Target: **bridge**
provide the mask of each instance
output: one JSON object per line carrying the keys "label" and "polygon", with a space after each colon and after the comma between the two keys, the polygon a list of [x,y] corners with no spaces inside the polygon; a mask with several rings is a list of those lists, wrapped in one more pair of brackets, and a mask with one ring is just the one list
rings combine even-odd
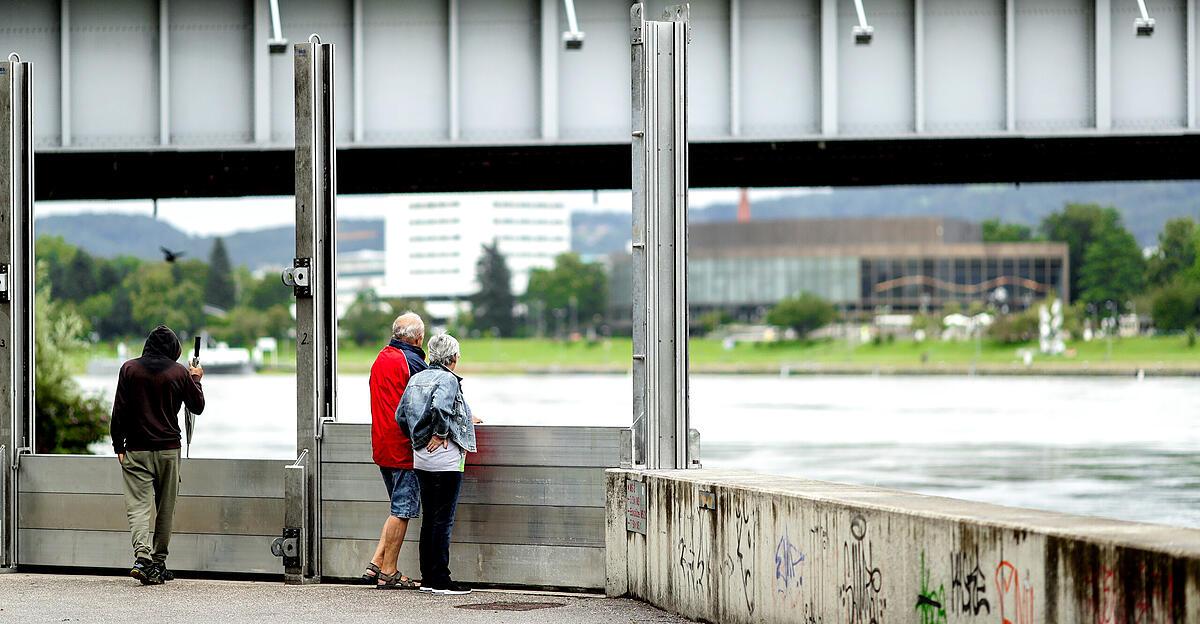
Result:
{"label": "bridge", "polygon": [[[341,193],[628,188],[629,2],[571,2],[583,40],[578,50],[563,45],[569,19],[561,0],[279,1],[273,12],[271,0],[116,0],[105,2],[0,0],[0,51],[17,50],[37,67],[38,199],[283,195],[292,193],[292,67],[278,40],[305,41],[312,31],[340,45],[334,65]],[[1153,33],[1138,35],[1134,21],[1142,19],[1137,0],[864,0],[861,23],[853,0],[703,0],[692,3],[690,95],[691,187],[1153,179],[1190,178],[1200,150],[1197,113],[1197,0],[1156,0],[1149,5]],[[864,22],[873,34],[868,44],[854,35]],[[662,13],[662,0],[647,5],[652,15]]]}
{"label": "bridge", "polygon": [[[1200,531],[1072,517],[852,486],[699,469],[698,435],[689,427],[687,311],[687,194],[689,165],[689,52],[695,33],[686,6],[672,8],[655,21],[638,4],[628,17],[630,145],[622,145],[633,199],[633,407],[630,427],[481,427],[480,448],[465,475],[460,524],[451,556],[462,580],[490,584],[581,589],[640,599],[673,612],[707,621],[972,621],[981,614],[1019,624],[1065,621],[1200,622]],[[287,153],[296,204],[296,258],[284,276],[296,299],[297,371],[295,462],[219,459],[185,461],[172,565],[187,574],[277,573],[294,585],[352,578],[372,551],[377,519],[386,511],[373,465],[367,461],[368,426],[337,422],[335,228],[339,165],[335,46],[314,36],[291,45],[294,145]],[[114,570],[128,564],[116,470],[103,456],[35,455],[32,225],[37,137],[34,67],[12,56],[0,68],[0,285],[0,569]],[[185,150],[162,144],[128,149],[151,161]],[[852,35],[879,43],[884,22],[865,24],[865,15]],[[45,617],[46,607],[17,601],[19,616]],[[320,594],[309,592],[293,603],[299,611],[317,607]],[[1088,139],[1110,146],[1121,139],[1107,127]],[[924,141],[915,128],[913,138],[869,137],[874,143]],[[550,138],[546,144],[571,154],[571,143]],[[103,593],[96,582],[82,582],[87,596]],[[244,616],[253,607],[244,596],[235,613]],[[82,147],[58,147],[63,158]],[[413,568],[411,546],[402,565]]]}

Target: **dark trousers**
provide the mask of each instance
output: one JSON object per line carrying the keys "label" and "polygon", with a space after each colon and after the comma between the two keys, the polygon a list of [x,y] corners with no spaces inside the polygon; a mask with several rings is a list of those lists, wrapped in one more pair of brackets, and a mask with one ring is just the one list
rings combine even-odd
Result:
{"label": "dark trousers", "polygon": [[419,549],[423,586],[442,587],[450,582],[449,557],[450,542],[463,475],[459,471],[433,472],[415,470],[419,480],[423,513]]}

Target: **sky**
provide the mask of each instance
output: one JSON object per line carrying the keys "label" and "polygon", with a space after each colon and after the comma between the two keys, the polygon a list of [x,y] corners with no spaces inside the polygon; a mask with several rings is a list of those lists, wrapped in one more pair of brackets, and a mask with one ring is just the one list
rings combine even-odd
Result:
{"label": "sky", "polygon": [[[295,199],[291,196],[207,199],[164,199],[158,201],[158,217],[187,233],[196,236],[222,236],[241,231],[293,225]],[[115,213],[153,215],[153,203],[149,200],[123,200],[119,201],[72,201],[60,202],[40,201],[35,204],[35,217],[91,213]],[[572,211],[625,211],[630,209],[630,191],[614,190],[610,191],[573,191],[512,194],[532,198],[564,201]],[[340,218],[386,217],[390,206],[401,198],[414,199],[432,195],[345,195],[338,197],[337,210]],[[738,199],[738,188],[721,189],[694,189],[689,194],[690,206],[699,207],[717,203],[735,203]],[[820,189],[798,188],[750,189],[750,201],[759,201],[776,197],[821,192]],[[443,194],[436,197],[454,196],[459,194]]]}

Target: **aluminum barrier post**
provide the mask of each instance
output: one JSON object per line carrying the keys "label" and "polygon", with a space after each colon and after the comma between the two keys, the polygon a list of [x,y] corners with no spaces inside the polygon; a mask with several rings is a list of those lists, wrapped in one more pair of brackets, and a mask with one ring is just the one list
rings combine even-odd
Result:
{"label": "aluminum barrier post", "polygon": [[18,562],[17,540],[19,454],[36,448],[34,421],[34,313],[33,210],[33,107],[32,66],[14,53],[0,63],[0,386],[0,444],[6,448],[4,462],[0,467],[8,476],[3,482],[1,513],[4,527],[0,556],[0,569],[14,569]]}
{"label": "aluminum barrier post", "polygon": [[302,547],[311,531],[308,522],[309,505],[306,463],[309,451],[304,450],[295,462],[285,467],[284,482],[285,512],[283,535],[272,542],[271,548],[274,555],[282,558],[285,571],[285,584],[303,584],[307,582],[304,572],[308,568],[307,551]]}
{"label": "aluminum barrier post", "polygon": [[688,319],[686,273],[687,241],[688,146],[687,131],[687,54],[690,35],[688,5],[667,7],[663,21],[647,21],[642,3],[631,7],[633,258],[633,395],[634,464],[651,469],[671,469],[689,467],[688,448],[689,415],[688,404]]}
{"label": "aluminum barrier post", "polygon": [[307,42],[294,44],[295,96],[295,144],[296,254],[292,269],[285,271],[284,281],[293,287],[296,296],[297,392],[297,453],[309,452],[303,478],[305,482],[305,532],[301,541],[303,572],[295,577],[296,582],[319,582],[321,574],[320,542],[321,528],[321,440],[323,423],[336,420],[336,309],[335,302],[336,210],[336,156],[334,140],[334,44],[323,43],[315,33]]}

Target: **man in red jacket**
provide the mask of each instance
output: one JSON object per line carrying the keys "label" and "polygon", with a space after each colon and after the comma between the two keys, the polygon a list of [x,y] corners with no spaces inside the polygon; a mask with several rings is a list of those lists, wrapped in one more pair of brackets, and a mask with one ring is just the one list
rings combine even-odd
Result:
{"label": "man in red jacket", "polygon": [[371,400],[373,461],[379,466],[390,501],[390,514],[385,523],[374,555],[362,577],[365,583],[374,584],[379,589],[415,589],[420,586],[397,570],[397,562],[409,519],[419,516],[420,496],[419,485],[413,467],[413,453],[410,439],[401,429],[396,420],[396,412],[410,376],[427,368],[423,351],[424,325],[418,314],[407,312],[393,321],[391,341],[379,353],[372,366],[369,382]]}

